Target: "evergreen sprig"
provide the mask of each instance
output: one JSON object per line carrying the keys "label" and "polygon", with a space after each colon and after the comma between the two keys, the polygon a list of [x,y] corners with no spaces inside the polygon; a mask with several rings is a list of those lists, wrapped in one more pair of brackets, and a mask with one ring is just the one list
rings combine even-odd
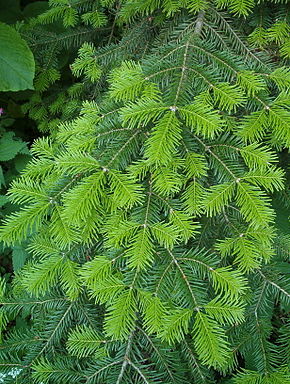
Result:
{"label": "evergreen sprig", "polygon": [[[289,76],[284,53],[286,37],[277,20],[267,33],[271,49],[258,50],[250,46],[259,24],[253,21],[255,11],[264,7],[276,15],[283,2],[257,4],[253,1],[124,1],[115,6],[113,1],[78,1],[50,0],[50,9],[32,22],[46,25],[60,19],[69,32],[81,22],[98,29],[114,15],[110,31],[94,44],[90,41],[83,44],[72,67],[73,74],[81,77],[80,89],[75,85],[66,90],[76,102],[65,106],[66,93],[51,105],[51,111],[62,113],[62,121],[48,139],[38,139],[32,147],[33,159],[19,178],[12,183],[8,198],[20,205],[19,211],[7,218],[1,229],[1,240],[8,244],[27,242],[30,256],[25,266],[14,276],[11,290],[6,290],[4,280],[0,285],[2,344],[0,348],[0,366],[7,370],[12,365],[19,368],[18,382],[70,383],[223,383],[289,383],[289,344],[287,338],[290,295],[287,268],[289,261],[289,239],[284,238],[283,246],[288,254],[277,247],[277,236],[281,234],[273,202],[288,192],[284,162],[290,141],[289,118]],[[30,319],[29,326],[22,339],[13,329],[13,321],[19,314]],[[37,92],[26,108],[34,110],[31,103],[42,103]],[[46,120],[46,111],[37,109],[40,120]],[[277,47],[281,48],[281,57],[272,55]],[[240,15],[252,22],[240,23]]]}

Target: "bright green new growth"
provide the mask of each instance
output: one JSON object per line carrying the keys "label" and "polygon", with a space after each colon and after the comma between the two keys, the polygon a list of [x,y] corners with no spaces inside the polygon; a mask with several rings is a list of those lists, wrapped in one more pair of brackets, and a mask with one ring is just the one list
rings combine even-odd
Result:
{"label": "bright green new growth", "polygon": [[[12,293],[6,295],[1,281],[1,323],[3,329],[20,312],[32,316],[31,329],[24,335],[8,330],[0,350],[1,366],[11,362],[22,369],[18,383],[172,383],[289,383],[289,323],[285,320],[290,303],[289,280],[283,271],[289,254],[289,237],[278,237],[271,197],[285,192],[286,176],[277,150],[290,147],[289,88],[290,74],[284,59],[273,62],[269,53],[251,49],[245,38],[250,34],[252,45],[257,23],[249,31],[242,28],[237,15],[251,18],[257,9],[279,10],[283,18],[284,2],[277,5],[267,1],[253,11],[254,1],[122,1],[116,10],[112,1],[101,1],[94,14],[84,2],[83,8],[64,0],[50,1],[51,9],[38,18],[42,24],[62,18],[64,26],[76,26],[79,18],[94,27],[102,26],[106,21],[106,7],[117,12],[116,29],[127,23],[127,30],[120,42],[113,43],[110,35],[106,46],[96,49],[91,43],[83,45],[72,67],[74,75],[83,76],[90,97],[84,102],[79,116],[61,123],[50,139],[37,139],[32,148],[34,157],[20,177],[12,183],[9,194],[11,201],[22,205],[18,212],[8,217],[2,229],[1,238],[7,245],[28,241],[30,260],[14,279]],[[272,25],[271,42],[284,49],[285,39]],[[130,34],[140,36],[140,28],[148,41],[142,46],[127,39]],[[282,326],[274,329],[273,318]],[[227,15],[221,8],[227,8],[232,15]]]}

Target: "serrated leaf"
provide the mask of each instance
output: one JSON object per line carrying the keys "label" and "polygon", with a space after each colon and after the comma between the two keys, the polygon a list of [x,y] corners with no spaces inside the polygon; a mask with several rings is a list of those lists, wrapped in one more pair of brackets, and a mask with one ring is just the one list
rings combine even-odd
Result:
{"label": "serrated leaf", "polygon": [[22,140],[14,139],[14,132],[5,132],[3,136],[1,137],[0,142],[0,161],[8,161],[14,158],[26,145],[27,144],[21,141]]}

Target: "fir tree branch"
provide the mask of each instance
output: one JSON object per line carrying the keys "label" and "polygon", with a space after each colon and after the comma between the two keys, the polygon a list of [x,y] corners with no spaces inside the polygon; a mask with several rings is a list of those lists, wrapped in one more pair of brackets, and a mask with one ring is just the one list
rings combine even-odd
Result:
{"label": "fir tree branch", "polygon": [[155,345],[151,338],[142,328],[138,327],[137,326],[138,331],[140,331],[146,338],[150,344],[152,348],[158,356],[170,377],[173,382],[175,381],[174,376],[166,360],[162,354],[160,354],[159,350]]}
{"label": "fir tree branch", "polygon": [[96,377],[102,372],[113,366],[118,365],[123,362],[121,361],[123,360],[116,360],[112,362],[107,364],[101,368],[99,369],[91,375],[89,376],[85,376],[86,378],[86,384],[90,384],[92,380]]}
{"label": "fir tree branch", "polygon": [[229,22],[222,16],[221,12],[217,11],[215,8],[211,7],[210,6],[210,10],[217,16],[221,19],[224,24],[226,24],[231,33],[238,42],[242,47],[244,51],[246,51],[249,56],[251,56],[262,65],[265,66],[265,63],[257,56],[252,52],[238,35],[236,31],[232,28]]}
{"label": "fir tree branch", "polygon": [[120,372],[116,382],[116,384],[120,384],[124,375],[126,368],[129,362],[129,356],[131,351],[133,340],[135,330],[131,332],[128,339],[126,350],[124,355],[122,364]]}
{"label": "fir tree branch", "polygon": [[199,310],[199,307],[198,302],[195,295],[194,294],[191,286],[187,276],[186,275],[180,264],[171,251],[167,249],[167,251],[171,257],[173,261],[173,262],[179,271],[182,277],[185,282],[189,292],[192,298],[193,302],[195,306],[195,310]]}
{"label": "fir tree branch", "polygon": [[110,161],[106,164],[104,168],[109,168],[112,163],[116,160],[121,153],[125,151],[127,146],[131,143],[140,132],[140,130],[138,130],[134,132],[134,133],[123,145],[114,155]]}
{"label": "fir tree branch", "polygon": [[205,11],[200,11],[197,16],[194,32],[195,37],[196,36],[199,36],[201,34],[202,28],[204,23]]}
{"label": "fir tree branch", "polygon": [[182,344],[184,344],[189,354],[194,366],[197,368],[198,372],[199,375],[202,381],[202,382],[207,383],[207,379],[202,372],[200,365],[195,356],[186,339],[185,337],[182,342]]}
{"label": "fir tree branch", "polygon": [[127,361],[130,366],[132,366],[143,380],[144,383],[146,384],[150,384],[150,383],[140,369],[128,358]]}
{"label": "fir tree branch", "polygon": [[[45,344],[37,355],[34,359],[35,362],[44,352],[48,347],[51,341],[58,330],[62,325],[63,322],[70,312],[73,306],[73,303],[71,303],[68,307],[64,313],[56,326],[50,336],[49,339],[46,340]],[[30,366],[34,363],[32,362],[31,361]]]}
{"label": "fir tree branch", "polygon": [[219,156],[214,153],[210,148],[210,146],[208,146],[198,137],[199,136],[193,135],[198,142],[201,143],[205,150],[207,152],[211,154],[226,170],[233,178],[235,180],[239,179],[235,176],[235,175],[228,167],[219,157]]}
{"label": "fir tree branch", "polygon": [[284,289],[274,282],[272,281],[263,274],[261,270],[257,270],[257,271],[263,278],[266,284],[267,283],[271,285],[277,289],[282,293],[288,297],[289,299],[290,297],[290,293],[289,293]]}
{"label": "fir tree branch", "polygon": [[166,267],[163,272],[159,279],[158,280],[158,284],[156,286],[154,294],[157,295],[158,295],[158,291],[160,290],[161,284],[169,270],[174,264],[174,260],[172,260]]}
{"label": "fir tree branch", "polygon": [[263,338],[262,330],[262,326],[259,320],[258,310],[264,293],[266,286],[266,281],[264,281],[263,285],[256,304],[254,309],[254,313],[256,324],[257,329],[259,338],[260,347],[262,352],[264,364],[265,373],[268,374],[268,363],[267,352],[264,345]]}

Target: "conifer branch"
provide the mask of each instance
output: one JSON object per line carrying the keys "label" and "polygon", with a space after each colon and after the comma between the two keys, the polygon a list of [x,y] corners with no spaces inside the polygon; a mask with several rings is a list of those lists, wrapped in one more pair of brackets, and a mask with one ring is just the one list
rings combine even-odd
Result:
{"label": "conifer branch", "polygon": [[200,11],[197,16],[194,32],[195,37],[196,36],[199,36],[201,33],[204,22],[205,15],[205,11]]}
{"label": "conifer branch", "polygon": [[170,250],[167,250],[167,251],[171,257],[175,266],[176,266],[179,271],[181,275],[183,280],[184,280],[190,294],[192,298],[193,302],[195,306],[195,310],[199,310],[199,307],[198,302],[193,292],[192,288],[188,279],[186,275],[183,270],[178,261]]}
{"label": "conifer branch", "polygon": [[[37,360],[44,352],[49,345],[55,334],[62,325],[63,322],[68,315],[71,310],[73,306],[73,303],[71,303],[66,310],[59,321],[58,322],[57,326],[54,329],[49,338],[49,339],[46,340],[45,344],[37,355],[34,359],[35,360]],[[32,362],[29,364],[31,365],[34,363]]]}
{"label": "conifer branch", "polygon": [[129,356],[131,349],[134,335],[134,331],[132,331],[129,336],[128,338],[126,350],[124,355],[122,364],[120,372],[116,382],[116,384],[120,384],[121,382],[127,366],[129,362]]}
{"label": "conifer branch", "polygon": [[182,342],[186,347],[186,348],[195,367],[197,368],[198,372],[199,375],[202,381],[202,382],[206,383],[207,381],[207,379],[202,372],[200,365],[195,356],[186,339],[185,338]]}
{"label": "conifer branch", "polygon": [[[3,338],[0,354],[0,371],[6,372],[13,367],[22,369],[17,381],[66,384],[127,383],[215,383],[229,381],[234,383],[289,382],[286,312],[290,302],[289,281],[286,270],[289,239],[280,235],[287,231],[285,213],[288,208],[287,175],[284,170],[287,159],[285,148],[290,147],[289,122],[289,97],[290,73],[286,65],[288,37],[287,11],[283,0],[267,1],[255,5],[253,1],[221,0],[211,4],[203,0],[164,1],[50,0],[48,11],[28,22],[24,21],[20,29],[32,47],[38,70],[34,90],[23,108],[49,138],[39,139],[32,145],[32,160],[9,189],[9,201],[25,205],[7,218],[1,229],[1,240],[13,247],[13,258],[30,253],[24,265],[14,276],[0,280],[0,328]],[[55,23],[64,25],[58,35],[49,31]],[[9,155],[12,145],[10,140],[3,150]],[[18,316],[26,329],[18,331]],[[252,370],[241,370],[241,362]],[[74,49],[79,51],[73,64]],[[73,75],[79,79],[69,84]],[[64,50],[69,53],[66,63]]]}

